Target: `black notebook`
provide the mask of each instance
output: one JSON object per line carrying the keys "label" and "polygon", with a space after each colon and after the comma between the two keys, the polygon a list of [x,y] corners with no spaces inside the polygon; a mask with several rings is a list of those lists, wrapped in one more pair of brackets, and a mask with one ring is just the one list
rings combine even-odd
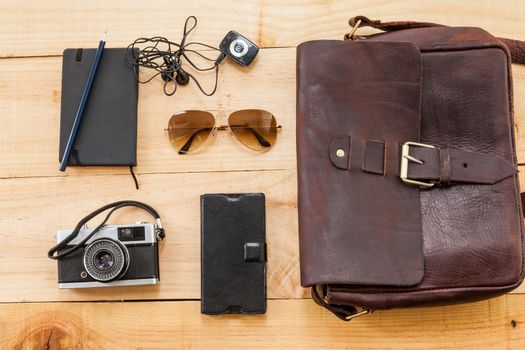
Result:
{"label": "black notebook", "polygon": [[[125,48],[108,48],[103,51],[102,56],[87,103],[77,136],[71,154],[68,165],[117,165],[136,166],[137,115],[138,83],[135,74],[135,68],[127,64],[125,57]],[[59,161],[61,160],[80,102],[97,49],[66,49],[63,53],[60,137]]]}
{"label": "black notebook", "polygon": [[265,231],[265,198],[263,193],[247,193],[245,194],[207,194],[201,196],[201,312],[205,314],[230,314],[234,313],[251,314],[257,314],[264,313],[266,309],[266,254]]}

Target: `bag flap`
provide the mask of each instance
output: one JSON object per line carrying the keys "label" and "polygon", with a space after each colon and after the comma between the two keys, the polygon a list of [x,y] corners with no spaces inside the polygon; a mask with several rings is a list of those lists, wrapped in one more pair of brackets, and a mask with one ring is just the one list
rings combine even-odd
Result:
{"label": "bag flap", "polygon": [[398,286],[412,286],[422,281],[424,270],[422,230],[419,191],[418,186],[406,186],[400,179],[400,142],[409,140],[418,141],[421,116],[421,53],[412,43],[400,43],[355,41],[312,41],[299,45],[297,54],[297,131],[299,223],[301,266],[301,281],[304,286],[329,283]]}

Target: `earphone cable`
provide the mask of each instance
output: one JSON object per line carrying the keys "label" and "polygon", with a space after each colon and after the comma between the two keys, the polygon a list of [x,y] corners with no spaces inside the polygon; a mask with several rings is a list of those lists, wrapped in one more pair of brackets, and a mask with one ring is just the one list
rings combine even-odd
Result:
{"label": "earphone cable", "polygon": [[[158,36],[147,38],[138,38],[126,48],[125,55],[128,64],[133,67],[137,81],[142,84],[146,84],[155,78],[160,75],[164,81],[163,91],[166,95],[171,96],[176,92],[178,84],[185,85],[191,80],[193,80],[201,92],[207,96],[211,96],[216,92],[218,84],[219,66],[225,56],[218,48],[204,43],[194,41],[190,42],[186,42],[189,35],[197,26],[197,18],[194,16],[189,16],[185,22],[182,39],[180,43],[173,42],[164,37]],[[195,71],[204,72],[215,70],[215,82],[212,90],[207,92],[196,77],[182,68],[183,62],[187,62]],[[144,80],[140,80],[138,72],[138,67],[142,67],[155,71],[153,75]],[[188,54],[195,55],[206,61],[213,62],[213,65],[204,67],[197,64],[190,58]],[[215,58],[211,58],[198,50],[198,48],[209,50],[218,51],[219,55]],[[173,89],[168,87],[173,83]],[[139,48],[144,45],[145,47]]]}

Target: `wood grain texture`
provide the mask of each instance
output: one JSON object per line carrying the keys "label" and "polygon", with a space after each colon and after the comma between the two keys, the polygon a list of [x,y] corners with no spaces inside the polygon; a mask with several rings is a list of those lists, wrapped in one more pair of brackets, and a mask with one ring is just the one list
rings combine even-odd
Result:
{"label": "wood grain texture", "polygon": [[[467,0],[413,1],[355,0],[333,1],[318,0],[138,1],[31,0],[0,3],[0,239],[0,349],[16,349],[243,348],[284,348],[329,349],[335,348],[388,349],[525,349],[525,295],[513,294],[476,303],[442,307],[381,311],[345,324],[307,298],[310,292],[299,285],[295,132],[295,45],[310,39],[339,39],[348,31],[347,18],[360,14],[384,20],[412,20],[481,27],[498,36],[525,40],[525,1]],[[212,97],[205,97],[192,85],[180,89],[174,97],[163,96],[160,79],[140,88],[138,154],[140,191],[135,190],[127,169],[112,167],[70,168],[65,175],[58,172],[58,141],[62,50],[69,47],[93,47],[103,31],[108,30],[108,47],[123,47],[139,36],[163,35],[178,42],[185,18],[196,14],[200,23],[190,39],[216,44],[230,28],[241,32],[263,48],[253,66],[243,69],[228,61],[222,65],[218,92]],[[161,285],[152,287],[79,290],[56,289],[56,263],[45,256],[57,228],[71,228],[82,216],[108,202],[127,198],[145,201],[160,210],[168,236],[161,249]],[[266,315],[214,317],[200,315],[199,208],[199,195],[204,193],[265,191],[267,200],[268,276],[268,311]],[[172,114],[189,108],[213,111],[222,123],[228,114],[242,108],[261,108],[271,110],[283,126],[276,147],[264,155],[246,151],[223,132],[202,152],[185,157],[175,154],[163,129]],[[525,67],[514,65],[514,81],[516,137],[519,162],[525,165]],[[117,213],[112,222],[131,222],[152,219],[136,209]],[[201,79],[208,88],[214,79],[208,74]],[[515,293],[525,293],[523,284]],[[521,172],[521,183],[525,185],[525,174]],[[116,300],[143,300],[121,303]]]}
{"label": "wood grain texture", "polygon": [[0,305],[0,349],[127,349],[131,348],[148,349],[170,348],[175,349],[242,349],[251,348],[274,349],[501,349],[523,349],[525,345],[525,295],[509,295],[486,301],[455,306],[383,311],[355,319],[348,323],[336,318],[310,300],[279,300],[269,301],[267,314],[255,316],[201,316],[199,302],[80,303],[6,304]]}
{"label": "wood grain texture", "polygon": [[137,37],[162,35],[176,41],[180,40],[184,21],[188,15],[198,16],[199,26],[191,39],[217,44],[230,29],[239,31],[263,47],[295,46],[302,41],[323,38],[340,39],[348,29],[347,21],[352,16],[363,15],[384,20],[405,20],[428,21],[452,25],[480,26],[500,36],[512,36],[518,39],[525,39],[525,27],[518,25],[525,16],[525,2],[509,0],[495,2],[490,0],[468,1],[442,0],[425,2],[409,0],[390,1],[370,0],[286,0],[239,0],[207,1],[203,0],[183,1],[158,0],[145,2],[138,0],[129,1],[79,0],[68,1],[52,0],[45,1],[29,0],[23,2],[9,1],[3,2],[0,26],[0,57],[60,55],[65,47],[92,47],[104,31],[108,31],[108,47],[126,46]]}
{"label": "wood grain texture", "polygon": [[[307,291],[299,286],[299,269],[297,227],[296,186],[296,172],[289,170],[280,171],[199,173],[191,174],[160,174],[139,175],[141,191],[135,191],[129,176],[108,175],[93,176],[5,179],[0,181],[0,213],[0,236],[3,240],[0,256],[0,301],[110,300],[131,299],[200,299],[200,195],[207,193],[263,192],[266,196],[268,257],[267,277],[269,298],[290,298],[307,296]],[[58,290],[56,262],[47,258],[47,251],[54,244],[53,233],[58,229],[73,228],[79,220],[90,212],[108,203],[124,199],[142,200],[157,209],[162,217],[167,237],[160,247],[161,284],[157,286],[132,287],[77,290]],[[137,209],[126,209],[115,213],[112,223],[133,223],[137,221],[152,221],[148,214]]]}
{"label": "wood grain texture", "polygon": [[[200,239],[199,196],[205,193],[228,192],[265,192],[267,201],[268,281],[268,294],[270,298],[299,298],[309,296],[309,291],[301,287],[299,281],[299,270],[296,186],[296,172],[292,170],[275,171],[256,171],[183,174],[154,174],[138,175],[142,190],[134,191],[128,175],[113,175],[4,179],[0,181],[0,213],[0,235],[4,239],[0,256],[0,302],[32,301],[175,299],[200,299],[200,270],[199,253]],[[167,237],[160,250],[162,283],[158,286],[78,290],[57,290],[56,262],[48,259],[45,252],[53,245],[53,232],[58,229],[72,228],[81,217],[104,204],[121,199],[133,199],[145,201],[159,210],[167,231]],[[112,221],[121,223],[152,220],[146,213],[131,209],[116,213]],[[525,291],[523,284],[514,292],[519,293]],[[525,180],[523,172],[520,179]]]}
{"label": "wood grain texture", "polygon": [[[226,62],[221,68],[219,88],[213,97],[205,97],[194,84],[179,88],[175,96],[165,96],[162,91],[162,80],[158,78],[149,84],[141,85],[139,93],[138,122],[137,173],[146,173],[278,169],[295,169],[295,48],[272,50],[261,50],[260,55],[251,67],[242,68],[231,62]],[[61,57],[56,57],[0,60],[0,152],[0,177],[56,176],[106,174],[121,174],[130,172],[126,167],[69,167],[65,174],[58,171],[58,159],[61,87]],[[216,115],[220,124],[224,125],[229,114],[235,111],[248,108],[260,108],[272,112],[281,126],[276,145],[268,152],[260,154],[249,150],[237,142],[226,132],[218,132],[215,140],[195,153],[180,156],[171,145],[166,130],[169,118],[175,113],[190,109],[208,110]],[[213,74],[204,74],[200,80],[209,87],[213,82]],[[148,75],[143,69],[141,74]]]}
{"label": "wood grain texture", "polygon": [[525,65],[518,65],[512,64],[514,104],[514,115],[515,137],[518,162],[521,165],[525,164]]}
{"label": "wood grain texture", "polygon": [[[295,48],[280,49],[263,49],[252,67],[240,68],[229,61],[222,67],[218,92],[212,97],[203,96],[195,86],[180,87],[175,96],[169,97],[162,94],[160,78],[140,87],[138,118],[138,165],[135,172],[144,173],[278,169],[296,169],[295,134]],[[58,171],[58,141],[60,113],[61,75],[61,57],[0,60],[0,153],[0,178],[13,177],[109,174],[123,174],[129,171],[124,167],[102,167],[68,168],[65,174]],[[195,154],[178,155],[170,144],[165,130],[171,114],[188,109],[208,110],[217,115],[220,123],[224,123],[230,112],[246,108],[261,108],[271,111],[283,127],[279,133],[277,144],[270,152],[260,154],[247,150],[225,132],[219,132],[215,140]],[[520,163],[525,163],[525,128],[520,127],[525,124],[525,66],[513,65],[515,105],[515,118],[518,159]],[[211,83],[212,76],[204,76],[205,82]]]}

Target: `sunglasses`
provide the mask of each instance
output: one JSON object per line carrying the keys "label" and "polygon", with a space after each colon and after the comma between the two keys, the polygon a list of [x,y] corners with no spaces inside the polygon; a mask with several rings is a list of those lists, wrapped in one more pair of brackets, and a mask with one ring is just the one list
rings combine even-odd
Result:
{"label": "sunglasses", "polygon": [[212,113],[206,111],[190,110],[178,113],[174,115],[170,118],[167,130],[169,135],[170,141],[180,155],[195,151],[207,141],[211,136],[215,135],[217,130],[229,130],[230,134],[243,145],[252,150],[262,152],[269,150],[275,144],[278,130],[282,127],[277,124],[275,117],[268,111],[256,109],[237,110],[228,116],[228,125],[222,125],[218,126],[215,117]]}

